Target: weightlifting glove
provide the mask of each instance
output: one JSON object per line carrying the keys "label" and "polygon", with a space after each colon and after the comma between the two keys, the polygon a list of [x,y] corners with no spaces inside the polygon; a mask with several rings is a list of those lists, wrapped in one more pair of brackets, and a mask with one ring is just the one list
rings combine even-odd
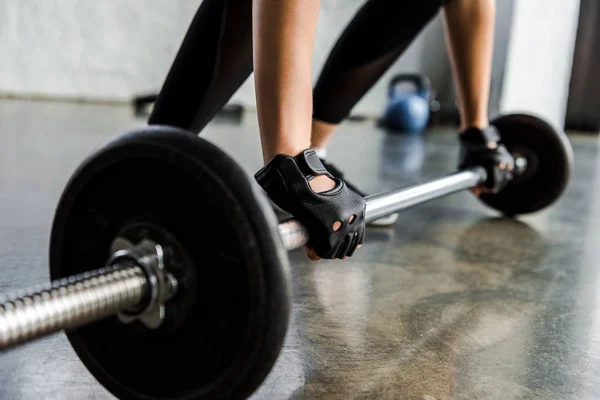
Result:
{"label": "weightlifting glove", "polygon": [[[255,179],[275,204],[305,224],[309,232],[311,245],[319,257],[326,259],[343,258],[347,256],[352,256],[357,246],[363,243],[365,228],[365,213],[366,203],[362,197],[348,188],[343,180],[336,178],[328,172],[313,149],[308,149],[294,157],[281,154],[276,156],[266,165],[255,174]],[[318,175],[326,175],[336,183],[334,188],[325,192],[317,193],[311,189],[309,182]],[[334,232],[334,224],[337,220],[343,223],[338,230]],[[354,215],[353,221],[349,222]]]}
{"label": "weightlifting glove", "polygon": [[477,166],[482,166],[487,171],[487,178],[483,185],[494,193],[499,191],[513,178],[514,163],[514,159],[505,147],[505,146],[499,143],[500,135],[495,127],[489,126],[488,128],[482,129],[472,127],[465,130],[459,134],[460,148],[459,163],[458,168],[461,170]]}

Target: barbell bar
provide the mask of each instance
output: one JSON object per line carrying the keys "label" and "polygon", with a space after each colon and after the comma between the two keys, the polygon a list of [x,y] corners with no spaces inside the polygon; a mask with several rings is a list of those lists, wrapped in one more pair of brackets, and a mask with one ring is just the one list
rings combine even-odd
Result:
{"label": "barbell bar", "polygon": [[[53,281],[49,285],[30,289],[21,294],[11,296],[0,304],[0,351],[54,333],[79,327],[84,324],[137,308],[141,307],[144,300],[150,298],[153,285],[150,281],[156,279],[156,274],[144,273],[144,269],[132,260],[128,263],[110,264],[104,268]],[[485,181],[487,174],[481,166],[422,183],[366,197],[365,221],[369,222],[399,211],[443,196],[474,187]],[[283,247],[289,252],[310,243],[310,236],[307,227],[296,219],[292,218],[279,224],[278,229]],[[170,277],[168,281],[169,298],[174,294],[177,284],[174,278]]]}

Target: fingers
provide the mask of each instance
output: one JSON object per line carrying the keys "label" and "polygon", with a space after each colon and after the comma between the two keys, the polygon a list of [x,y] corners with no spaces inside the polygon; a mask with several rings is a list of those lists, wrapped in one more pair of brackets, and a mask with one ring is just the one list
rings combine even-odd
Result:
{"label": "fingers", "polygon": [[498,192],[495,189],[489,188],[482,186],[477,186],[479,187],[472,188],[471,191],[476,197],[478,197],[482,194],[493,194]]}
{"label": "fingers", "polygon": [[481,194],[483,190],[484,189],[480,186],[478,186],[471,189],[470,190],[475,196],[479,197]]}
{"label": "fingers", "polygon": [[[352,232],[347,234],[344,241],[339,248],[336,254],[336,258],[340,259],[344,259],[347,256],[351,256],[354,251],[355,246],[352,246],[354,243],[356,237],[357,237],[356,233]],[[350,252],[352,249],[352,253]]]}
{"label": "fingers", "polygon": [[[335,256],[331,259],[337,259],[344,260],[349,258],[355,254],[356,250],[361,249],[364,237],[364,232],[356,232],[349,235],[339,248],[335,252]],[[318,261],[324,259],[318,255],[314,247],[306,246],[305,245],[304,249],[306,256],[312,261]]]}
{"label": "fingers", "polygon": [[359,233],[357,232],[355,232],[350,239],[350,242],[347,254],[347,256],[343,258],[347,258],[353,255],[356,250],[358,245]]}
{"label": "fingers", "polygon": [[317,261],[322,259],[322,258],[318,256],[314,248],[307,246],[305,246],[304,249],[307,256],[311,261]]}

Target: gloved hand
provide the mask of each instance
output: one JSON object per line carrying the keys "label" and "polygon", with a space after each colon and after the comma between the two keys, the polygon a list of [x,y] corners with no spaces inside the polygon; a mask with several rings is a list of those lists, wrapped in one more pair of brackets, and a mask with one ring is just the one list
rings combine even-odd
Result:
{"label": "gloved hand", "polygon": [[[348,188],[344,182],[330,174],[323,165],[313,149],[308,149],[294,157],[281,154],[274,157],[262,168],[255,174],[255,178],[271,200],[278,206],[305,224],[309,232],[311,239],[309,247],[313,248],[318,257],[328,259],[342,259],[353,255],[358,245],[363,243],[365,231],[365,215],[366,203],[362,197]],[[309,182],[318,175],[325,175],[334,181],[336,185],[333,189],[318,193],[312,189]]]}
{"label": "gloved hand", "polygon": [[481,166],[485,168],[487,173],[487,180],[481,187],[474,190],[475,194],[481,191],[489,193],[496,193],[502,189],[513,177],[514,165],[514,159],[505,147],[499,143],[500,139],[500,135],[495,127],[489,126],[488,128],[482,129],[472,127],[466,129],[459,134],[460,148],[459,162],[458,169],[461,170],[476,166]]}

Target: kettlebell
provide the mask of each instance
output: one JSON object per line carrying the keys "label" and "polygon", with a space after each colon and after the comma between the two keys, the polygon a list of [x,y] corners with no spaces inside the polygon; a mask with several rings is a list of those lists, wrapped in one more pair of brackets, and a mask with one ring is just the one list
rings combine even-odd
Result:
{"label": "kettlebell", "polygon": [[[431,92],[431,85],[428,78],[419,74],[400,74],[393,77],[390,82],[388,89],[388,103],[381,122],[384,127],[393,132],[416,133],[422,132],[428,124],[430,116],[430,109],[429,105]],[[408,90],[400,87],[402,83],[407,83],[411,84]]]}

